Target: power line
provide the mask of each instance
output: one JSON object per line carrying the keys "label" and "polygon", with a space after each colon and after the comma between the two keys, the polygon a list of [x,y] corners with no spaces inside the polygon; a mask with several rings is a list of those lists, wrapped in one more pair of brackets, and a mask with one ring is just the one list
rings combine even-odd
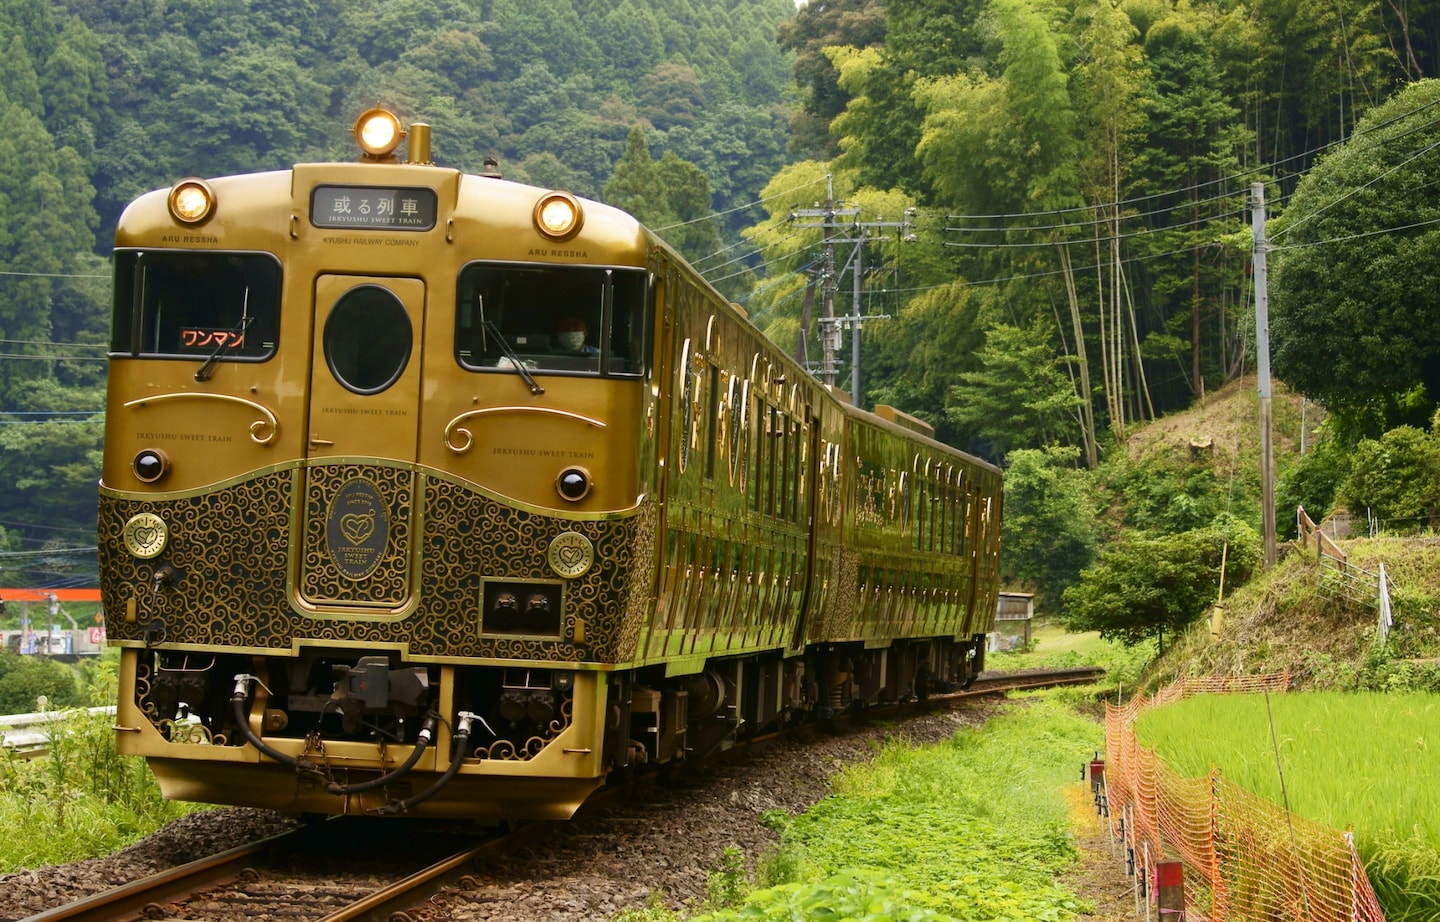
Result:
{"label": "power line", "polygon": [[108,279],[112,277],[108,274],[92,274],[24,271],[0,270],[0,276],[22,277],[90,279]]}
{"label": "power line", "polygon": [[657,233],[724,216],[750,208],[762,205],[766,202],[792,194],[797,191],[821,183],[823,179],[817,179],[778,193],[719,212],[713,213],[690,220],[652,229]]}
{"label": "power line", "polygon": [[22,353],[0,352],[0,359],[26,360],[37,361],[66,361],[89,362],[107,362],[109,357],[103,356],[52,355],[38,355]]}

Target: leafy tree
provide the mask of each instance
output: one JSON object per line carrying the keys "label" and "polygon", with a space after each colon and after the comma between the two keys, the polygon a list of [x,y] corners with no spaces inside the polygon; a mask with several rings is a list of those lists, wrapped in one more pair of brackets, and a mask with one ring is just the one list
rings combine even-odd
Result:
{"label": "leafy tree", "polygon": [[706,100],[704,87],[694,69],[687,64],[672,61],[661,64],[641,77],[637,90],[638,100],[642,111],[655,127],[664,130],[680,125],[690,126],[694,124],[698,113],[704,108]]}
{"label": "leafy tree", "polygon": [[692,261],[714,252],[719,248],[719,239],[714,226],[707,218],[710,206],[709,186],[702,171],[668,151],[658,162],[651,159],[643,128],[638,126],[631,130],[625,149],[610,180],[606,183],[603,195],[607,201],[628,211],[656,231]]}
{"label": "leafy tree", "polygon": [[[56,276],[69,270],[79,255],[90,250],[95,215],[89,201],[93,194],[81,159],[72,148],[57,149],[36,113],[8,101],[0,93],[0,117],[8,127],[0,138],[0,201],[6,205],[0,212],[0,269],[12,270],[0,278],[0,338],[14,344],[43,343],[51,339],[51,308]],[[0,395],[7,396],[4,388],[17,381],[40,379],[51,373],[45,362],[34,361],[0,363]]]}
{"label": "leafy tree", "polygon": [[[0,426],[0,480],[11,487],[0,494],[0,517],[12,523],[50,528],[76,524],[93,534],[99,474],[102,427],[98,421],[85,421],[77,423],[34,422]],[[99,394],[91,391],[89,397],[90,409],[99,403]],[[44,408],[53,412],[54,404]]]}
{"label": "leafy tree", "polygon": [[667,151],[655,165],[655,175],[664,190],[664,201],[673,221],[655,229],[692,262],[712,254],[721,248],[715,222],[710,218],[711,198],[709,184],[704,172],[694,165],[681,159],[672,151]]}
{"label": "leafy tree", "polygon": [[985,345],[978,353],[981,368],[961,372],[947,399],[945,413],[961,433],[990,444],[992,456],[1002,458],[1014,448],[1038,448],[1061,441],[1058,436],[1075,432],[1079,401],[1061,360],[1052,349],[1049,325],[1037,324],[1024,329],[1000,323],[987,331]]}
{"label": "leafy tree", "polygon": [[1095,502],[1086,473],[1076,467],[1080,452],[1075,447],[1043,449],[1017,449],[1009,454],[1005,483],[1005,512],[1002,522],[1002,579],[1008,584],[1022,583],[1036,587],[1040,606],[1059,610],[1066,589],[1078,582],[1081,572],[1092,563],[1100,537]]}
{"label": "leafy tree", "polygon": [[[1271,236],[1282,249],[1276,256],[1271,282],[1271,339],[1275,375],[1341,417],[1380,412],[1383,429],[1400,422],[1426,420],[1440,401],[1440,201],[1434,196],[1430,165],[1434,146],[1440,143],[1440,125],[1428,113],[1440,100],[1440,80],[1424,80],[1411,85],[1369,113],[1349,142],[1324,158],[1302,181]],[[1421,388],[1420,414],[1406,415],[1406,393]]]}
{"label": "leafy tree", "polygon": [[1115,510],[1126,526],[1156,533],[1175,534],[1199,528],[1220,516],[1229,514],[1258,526],[1262,518],[1258,497],[1260,492],[1258,475],[1253,468],[1242,468],[1228,477],[1220,476],[1214,459],[1205,455],[1196,455],[1184,446],[1172,445],[1165,450],[1148,452],[1142,461],[1122,452],[1115,453],[1098,469],[1097,474],[1104,488],[1117,498]]}
{"label": "leafy tree", "polygon": [[106,108],[109,101],[109,88],[98,37],[77,17],[71,17],[66,23],[54,51],[44,65],[46,123],[58,146],[70,146],[92,164],[100,126],[107,120]]}
{"label": "leafy tree", "polygon": [[1338,438],[1327,433],[1322,435],[1311,449],[1301,456],[1295,464],[1281,474],[1276,485],[1276,506],[1279,513],[1277,525],[1283,536],[1295,537],[1297,524],[1289,512],[1303,506],[1312,520],[1319,522],[1332,511],[1340,485],[1347,477],[1352,465],[1352,453]]}
{"label": "leafy tree", "polygon": [[834,47],[867,48],[880,44],[885,39],[886,23],[884,6],[864,0],[832,0],[824,3],[808,3],[799,7],[794,18],[780,27],[777,38],[781,47],[795,52],[794,79],[801,92],[801,104],[792,121],[792,148],[803,155],[829,160],[838,150],[830,132],[830,122],[844,110],[851,94],[839,86],[838,73],[827,50]]}
{"label": "leafy tree", "polygon": [[880,188],[898,188],[917,195],[928,189],[915,153],[922,137],[923,97],[915,92],[916,75],[908,70],[897,72],[895,65],[881,48],[856,49],[847,47],[829,49],[841,88],[852,95],[845,111],[834,118],[831,129],[838,137],[842,155],[836,159],[837,165],[856,170],[859,181]]}
{"label": "leafy tree", "polygon": [[26,47],[24,39],[19,35],[14,35],[9,40],[7,52],[0,60],[0,90],[10,102],[21,107],[38,116],[43,115],[44,110],[39,81],[33,61]]}
{"label": "leafy tree", "polygon": [[927,112],[917,151],[934,188],[945,204],[973,213],[999,213],[1064,207],[1078,203],[1076,163],[1076,118],[1068,90],[1068,78],[1061,55],[1060,40],[1040,10],[1024,0],[991,0],[989,8],[1001,46],[996,63],[1002,68],[1000,77],[960,76],[923,81],[915,89]]}
{"label": "leafy tree", "polygon": [[[1236,320],[1225,307],[1242,299],[1228,296],[1240,275],[1237,255],[1231,247],[1218,245],[1229,228],[1206,219],[1219,207],[1215,200],[1229,194],[1236,209],[1242,206],[1244,189],[1225,181],[1241,172],[1238,156],[1245,133],[1234,105],[1226,97],[1210,44],[1214,26],[1208,13],[1180,7],[1148,29],[1144,46],[1149,72],[1143,151],[1136,156],[1130,187],[1132,196],[1146,196],[1145,234],[1134,242],[1135,253],[1145,258],[1151,284],[1148,299],[1161,316],[1175,321],[1158,329],[1161,338],[1148,349],[1159,369],[1178,368],[1184,390],[1172,389],[1175,402],[1203,393],[1209,383],[1227,379],[1241,339],[1235,332]],[[1219,324],[1204,324],[1207,312],[1217,316]]]}
{"label": "leafy tree", "polygon": [[1440,518],[1440,440],[1434,433],[1408,426],[1401,426],[1386,432],[1380,439],[1365,439],[1354,447],[1350,461],[1350,472],[1336,491],[1338,501],[1356,513],[1390,523],[1402,530],[1428,526]]}
{"label": "leafy tree", "polygon": [[329,93],[296,59],[294,49],[246,43],[229,49],[206,69],[206,75],[179,87],[166,104],[172,130],[167,145],[170,163],[186,165],[186,171],[194,171],[201,163],[205,172],[219,174],[252,171],[262,167],[280,167],[304,158],[322,136],[321,117],[327,107]]}
{"label": "leafy tree", "polygon": [[760,211],[754,204],[758,190],[765,186],[785,162],[785,112],[778,106],[748,106],[733,99],[703,108],[701,119],[692,127],[677,126],[657,138],[656,147],[664,151],[672,151],[682,159],[694,164],[704,172],[712,192],[712,209],[722,215],[727,232],[736,235],[753,223]]}
{"label": "leafy tree", "polygon": [[631,0],[622,0],[619,4],[605,13],[595,33],[595,40],[602,58],[608,65],[607,70],[613,73],[635,73],[661,64],[665,51],[664,39],[653,11],[645,5]]}
{"label": "leafy tree", "polygon": [[1260,564],[1262,541],[1257,531],[1240,521],[1222,519],[1207,527],[1172,535],[1156,535],[1143,532],[1129,532],[1103,550],[1095,563],[1082,572],[1079,583],[1064,590],[1064,618],[1068,628],[1075,631],[1099,630],[1101,636],[1134,645],[1155,637],[1163,651],[1165,636],[1173,636],[1199,618],[1217,598],[1223,572],[1226,589],[1246,582]]}

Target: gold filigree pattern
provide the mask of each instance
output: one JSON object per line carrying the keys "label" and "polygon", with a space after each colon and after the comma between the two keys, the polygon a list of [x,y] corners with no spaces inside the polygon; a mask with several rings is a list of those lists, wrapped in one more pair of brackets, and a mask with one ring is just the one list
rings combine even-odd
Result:
{"label": "gold filigree pattern", "polygon": [[[121,499],[101,493],[98,520],[99,571],[108,638],[139,643],[156,636],[175,644],[253,648],[290,646],[285,630],[291,609],[286,593],[287,553],[295,472],[278,470],[204,494],[166,500]],[[122,534],[125,523],[141,512],[152,512],[166,521],[171,533],[165,552],[154,560],[137,560],[126,551]],[[155,571],[163,561],[177,572],[170,582],[156,587]],[[136,618],[132,623],[123,617],[128,599],[135,602]]]}
{"label": "gold filigree pattern", "polygon": [[[411,657],[461,661],[506,660],[557,663],[615,663],[632,651],[644,617],[653,573],[655,508],[647,503],[636,515],[614,520],[572,520],[507,506],[470,486],[438,474],[378,465],[319,465],[309,479],[314,491],[308,501],[322,502],[325,492],[358,475],[406,492],[395,518],[409,524],[411,504],[423,503],[425,528],[414,538],[422,543],[415,609],[403,618],[352,618],[336,613],[317,618],[295,607],[286,576],[301,565],[290,545],[291,517],[302,513],[296,502],[304,472],[298,465],[223,485],[210,493],[152,500],[101,491],[98,532],[101,580],[109,637],[124,643],[175,644],[289,654],[300,642],[407,648]],[[559,639],[481,636],[481,578],[554,580],[546,558],[549,542],[562,531],[583,533],[595,545],[596,565],[566,585],[567,608]],[[126,521],[145,511],[163,517],[172,535],[164,553],[153,561],[138,560],[125,550],[122,533]],[[157,588],[154,569],[165,562],[180,574]],[[305,556],[324,553],[323,544],[301,533]],[[135,601],[135,620],[124,617],[129,599]],[[398,557],[380,569],[401,567]]]}
{"label": "gold filigree pattern", "polygon": [[835,590],[827,620],[827,630],[823,636],[834,638],[850,638],[855,636],[857,622],[861,601],[859,597],[858,554],[854,549],[841,546],[836,548],[832,563],[833,573],[831,585]]}
{"label": "gold filigree pattern", "polygon": [[573,700],[568,698],[562,702],[559,718],[548,722],[543,735],[535,735],[528,738],[519,748],[509,739],[499,739],[487,746],[478,746],[473,751],[473,756],[483,760],[506,761],[526,761],[536,756],[573,723]]}
{"label": "gold filigree pattern", "polygon": [[[353,464],[315,466],[308,470],[305,493],[305,514],[300,571],[300,588],[303,596],[318,604],[354,604],[394,608],[403,605],[409,596],[409,552],[411,547],[413,498],[415,474],[406,468]],[[377,488],[381,501],[388,509],[388,540],[377,566],[365,579],[357,580],[344,574],[330,554],[327,542],[327,528],[333,503],[342,486],[353,480],[364,478]]]}
{"label": "gold filigree pattern", "polygon": [[[171,720],[162,720],[156,725],[162,734],[172,743],[203,745],[223,745],[223,742],[217,743],[210,730],[203,725]],[[223,735],[217,739],[223,740]]]}
{"label": "gold filigree pattern", "polygon": [[644,562],[642,567],[632,569],[629,574],[627,599],[616,645],[615,663],[633,662],[638,654],[637,647],[641,630],[650,612],[657,569],[652,563],[657,552],[657,510],[654,504],[646,502],[635,518],[635,528],[631,539],[630,560]]}

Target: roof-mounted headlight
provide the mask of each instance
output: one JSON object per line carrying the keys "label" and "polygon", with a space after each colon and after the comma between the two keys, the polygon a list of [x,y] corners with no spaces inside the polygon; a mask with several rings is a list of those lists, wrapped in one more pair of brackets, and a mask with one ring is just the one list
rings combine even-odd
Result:
{"label": "roof-mounted headlight", "polygon": [[168,204],[171,215],[178,222],[189,225],[197,225],[207,220],[214,212],[216,199],[213,189],[205,181],[195,178],[187,178],[175,184],[169,193]]}
{"label": "roof-mounted headlight", "polygon": [[583,223],[583,210],[578,200],[572,195],[562,192],[550,192],[540,198],[534,209],[534,224],[541,234],[553,240],[565,240],[577,234]]}
{"label": "roof-mounted headlight", "polygon": [[357,120],[354,127],[354,134],[366,158],[381,159],[389,157],[399,145],[405,134],[398,118],[393,113],[381,108],[373,108],[363,113]]}

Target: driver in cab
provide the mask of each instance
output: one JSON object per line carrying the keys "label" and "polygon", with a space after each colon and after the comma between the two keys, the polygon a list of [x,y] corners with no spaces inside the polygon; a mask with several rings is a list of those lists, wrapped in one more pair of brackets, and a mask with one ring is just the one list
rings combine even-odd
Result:
{"label": "driver in cab", "polygon": [[556,328],[555,345],[558,352],[580,355],[598,355],[599,349],[587,342],[588,328],[583,318],[575,315],[570,315],[561,319]]}

